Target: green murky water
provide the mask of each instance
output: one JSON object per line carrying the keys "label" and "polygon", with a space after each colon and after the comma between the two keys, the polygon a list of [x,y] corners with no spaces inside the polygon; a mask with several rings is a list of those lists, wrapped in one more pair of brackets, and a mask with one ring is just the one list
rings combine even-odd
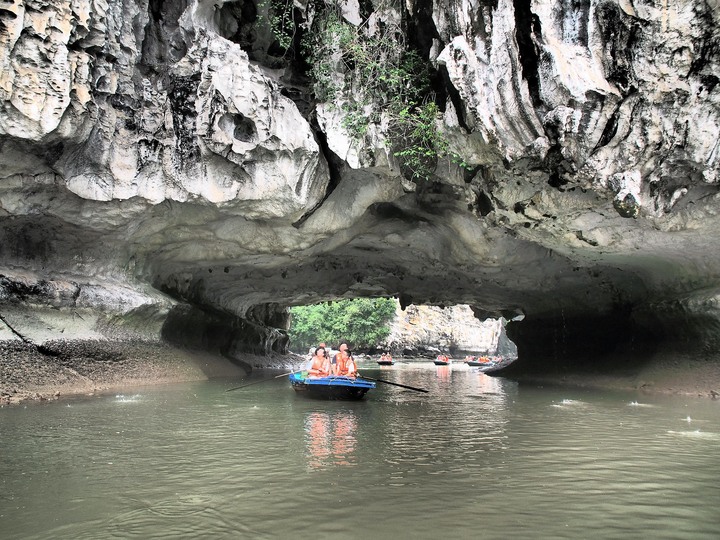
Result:
{"label": "green murky water", "polygon": [[[529,386],[483,375],[464,365],[437,367],[429,362],[363,369],[367,375],[430,390],[429,395],[380,383],[362,402],[320,402],[297,397],[284,377],[226,393],[242,381],[226,380],[137,389],[127,393],[0,409],[0,539],[210,538],[393,538],[433,539],[442,538],[719,538],[720,526],[720,401]],[[254,377],[269,377],[281,372],[265,372]]]}

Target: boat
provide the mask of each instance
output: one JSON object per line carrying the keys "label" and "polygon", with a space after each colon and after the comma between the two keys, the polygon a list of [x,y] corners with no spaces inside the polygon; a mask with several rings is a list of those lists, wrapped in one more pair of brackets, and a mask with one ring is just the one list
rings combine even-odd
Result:
{"label": "boat", "polygon": [[376,383],[365,379],[340,376],[332,376],[316,378],[307,377],[302,372],[290,374],[289,379],[293,388],[297,394],[316,399],[343,400],[359,400],[363,398],[368,391],[376,387]]}
{"label": "boat", "polygon": [[387,366],[394,365],[395,362],[393,360],[391,356],[384,354],[377,360],[377,364],[383,366]]}
{"label": "boat", "polygon": [[[512,357],[508,358],[496,357],[487,362],[481,363],[477,366],[479,371],[486,374],[498,371],[506,367],[515,361],[517,359]],[[467,365],[475,365],[469,363]]]}
{"label": "boat", "polygon": [[377,364],[383,366],[394,365],[394,362],[391,355],[390,354],[386,352],[381,355],[377,361]]}
{"label": "boat", "polygon": [[467,365],[471,367],[481,367],[486,366],[492,363],[494,363],[494,361],[487,357],[477,357],[477,359],[466,361]]}
{"label": "boat", "polygon": [[451,361],[448,357],[443,355],[440,355],[434,360],[434,364],[440,366],[445,366],[450,365]]}

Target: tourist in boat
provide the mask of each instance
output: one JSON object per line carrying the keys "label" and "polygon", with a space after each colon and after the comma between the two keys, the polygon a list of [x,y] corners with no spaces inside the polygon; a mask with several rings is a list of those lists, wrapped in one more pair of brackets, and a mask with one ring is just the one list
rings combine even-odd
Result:
{"label": "tourist in boat", "polygon": [[335,356],[332,363],[332,372],[334,375],[343,376],[355,377],[357,373],[357,370],[353,359],[346,343],[342,343],[339,348],[339,352]]}
{"label": "tourist in boat", "polygon": [[308,377],[316,378],[329,376],[331,372],[331,365],[329,360],[327,357],[325,348],[321,347],[318,347],[315,352],[310,366],[308,370]]}

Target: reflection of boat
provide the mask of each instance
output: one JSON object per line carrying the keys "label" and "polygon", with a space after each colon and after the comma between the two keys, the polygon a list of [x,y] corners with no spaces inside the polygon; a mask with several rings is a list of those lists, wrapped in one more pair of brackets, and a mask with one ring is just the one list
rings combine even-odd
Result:
{"label": "reflection of boat", "polygon": [[355,379],[350,377],[334,376],[315,378],[307,378],[301,373],[292,373],[289,377],[292,387],[297,393],[311,398],[320,399],[349,400],[357,400],[362,399],[369,390],[376,387],[375,382],[362,379]]}
{"label": "reflection of boat", "polygon": [[309,412],[305,419],[308,465],[315,470],[332,466],[348,466],[356,463],[355,449],[357,442],[357,419],[353,410],[343,409],[329,412],[324,410]]}

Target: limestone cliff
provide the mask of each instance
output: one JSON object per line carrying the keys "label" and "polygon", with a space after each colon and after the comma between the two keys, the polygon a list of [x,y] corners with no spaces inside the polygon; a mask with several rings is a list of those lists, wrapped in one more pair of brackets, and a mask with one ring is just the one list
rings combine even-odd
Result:
{"label": "limestone cliff", "polygon": [[[720,284],[719,214],[720,110],[720,7],[717,0],[594,0],[439,0],[431,1],[215,0],[7,0],[0,7],[0,291],[3,338],[42,341],[50,337],[168,339],[225,353],[285,351],[286,306],[344,297],[397,296],[402,304],[470,304],[478,318],[505,316],[522,357],[605,353],[625,344],[646,355],[660,342],[700,343],[707,351],[718,351]],[[364,79],[358,75],[360,56],[350,57],[339,47],[348,41],[380,44],[373,70],[400,58],[412,58],[428,77],[428,87],[397,84],[398,70]],[[323,47],[303,48],[324,19],[341,37]],[[415,100],[405,111],[390,106],[405,97]],[[421,146],[423,132],[433,135],[429,146]]]}
{"label": "limestone cliff", "polygon": [[441,352],[449,352],[457,358],[461,358],[466,355],[495,354],[498,348],[500,337],[503,332],[503,321],[494,319],[483,321],[477,320],[469,306],[459,305],[449,307],[409,305],[403,311],[398,305],[395,317],[391,323],[389,336],[381,346],[395,353],[410,355],[428,354],[432,357]]}

